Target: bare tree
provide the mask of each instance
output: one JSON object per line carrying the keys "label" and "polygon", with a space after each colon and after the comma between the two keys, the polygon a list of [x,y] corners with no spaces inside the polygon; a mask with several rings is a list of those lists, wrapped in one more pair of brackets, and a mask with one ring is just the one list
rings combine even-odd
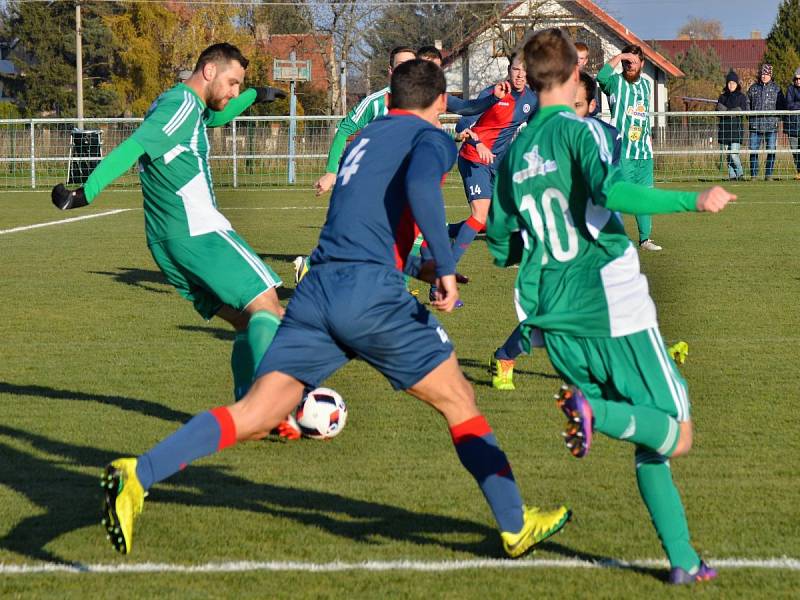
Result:
{"label": "bare tree", "polygon": [[677,35],[679,39],[705,40],[718,39],[723,39],[723,31],[721,21],[712,19],[705,19],[698,17],[690,16],[685,24],[678,30]]}
{"label": "bare tree", "polygon": [[[347,2],[340,0],[297,0],[302,2],[316,31],[319,35],[314,38],[319,42],[321,53],[324,57],[327,76],[328,105],[332,113],[344,114],[345,110],[341,102],[341,91],[340,82],[341,68],[360,70],[359,65],[365,62],[361,43],[365,31],[369,29],[380,14],[380,8],[371,3],[355,0]],[[330,50],[330,40],[334,41]]]}

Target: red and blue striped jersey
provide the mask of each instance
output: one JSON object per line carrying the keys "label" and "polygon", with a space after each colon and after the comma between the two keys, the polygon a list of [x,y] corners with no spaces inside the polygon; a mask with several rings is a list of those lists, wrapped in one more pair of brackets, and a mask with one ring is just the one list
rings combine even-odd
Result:
{"label": "red and blue striped jersey", "polygon": [[437,266],[437,276],[455,273],[455,264],[447,233],[444,204],[440,186],[443,177],[452,167],[456,158],[456,146],[452,139],[440,129],[407,111],[392,109],[387,116],[368,124],[349,145],[340,164],[326,219],[317,247],[311,255],[311,265],[336,262],[375,263],[402,270],[417,234],[416,225],[423,234]]}
{"label": "red and blue striped jersey", "polygon": [[[513,91],[498,101],[478,117],[466,117],[460,120],[456,131],[460,131],[468,127],[479,136],[480,142],[487,146],[495,155],[494,165],[498,165],[519,128],[527,123],[538,107],[538,98],[535,92],[526,85],[522,92]],[[460,153],[461,157],[472,162],[478,163],[482,162],[475,147],[476,142],[469,140],[462,145]],[[493,93],[494,85],[483,90],[477,98],[481,98]]]}

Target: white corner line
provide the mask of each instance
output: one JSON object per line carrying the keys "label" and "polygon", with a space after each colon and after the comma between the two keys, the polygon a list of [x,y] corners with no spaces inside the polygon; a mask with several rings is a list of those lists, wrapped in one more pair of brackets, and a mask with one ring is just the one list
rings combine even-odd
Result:
{"label": "white corner line", "polygon": [[[474,569],[612,569],[667,568],[668,564],[664,559],[618,560],[589,561],[577,558],[571,559],[555,559],[510,560],[506,559],[481,559],[454,561],[416,561],[412,560],[316,563],[295,561],[239,561],[192,564],[144,562],[140,563],[97,563],[91,564],[46,562],[14,564],[0,563],[0,575],[26,575],[46,573],[204,573],[272,572],[295,572],[318,573],[355,571],[370,572],[402,571],[423,572],[444,572]],[[743,569],[800,571],[800,559],[788,557],[780,558],[754,559],[741,558],[707,559],[710,566],[719,569]]]}
{"label": "white corner line", "polygon": [[18,227],[4,230],[0,230],[0,235],[13,233],[51,226],[91,219],[106,216],[117,214],[133,210],[132,208],[126,208],[122,209],[118,209],[70,218]]}

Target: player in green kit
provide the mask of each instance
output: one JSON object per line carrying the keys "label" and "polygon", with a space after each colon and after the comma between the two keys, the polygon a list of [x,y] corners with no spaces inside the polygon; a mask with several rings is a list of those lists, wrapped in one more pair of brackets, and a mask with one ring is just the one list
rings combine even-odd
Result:
{"label": "player in green kit", "polygon": [[613,159],[613,134],[592,119],[579,118],[572,109],[579,80],[576,51],[571,41],[557,28],[536,33],[524,47],[528,82],[539,93],[540,109],[528,128],[522,131],[501,164],[487,226],[487,239],[497,265],[520,264],[514,297],[523,320],[523,338],[530,350],[530,337],[539,331],[553,366],[571,386],[563,388],[558,403],[569,419],[565,437],[572,454],[580,458],[588,452],[594,431],[634,444],[637,484],[671,566],[670,583],[686,583],[713,578],[717,574],[701,560],[691,544],[682,502],[672,479],[669,459],[688,453],[693,439],[686,384],[664,347],[646,278],[640,272],[637,252],[626,235],[618,212],[660,214],[683,211],[719,211],[734,197],[720,186],[698,193],[659,190],[627,182]]}
{"label": "player in green kit", "polygon": [[[612,114],[612,123],[622,134],[622,151],[620,161],[623,173],[627,181],[650,187],[654,184],[653,169],[653,157],[650,122],[650,107],[652,92],[651,83],[642,76],[644,53],[639,45],[628,45],[600,69],[596,79],[602,91],[608,96]],[[652,231],[652,218],[648,213],[635,216],[637,222],[639,247],[644,250],[659,251],[663,248],[658,245],[650,238]],[[616,74],[614,70],[622,62],[622,74]]]}
{"label": "player in green kit", "polygon": [[153,103],[140,127],[100,162],[83,187],[72,191],[59,184],[52,191],[52,202],[62,210],[78,208],[91,203],[105,187],[127,171],[138,159],[144,204],[146,239],[153,257],[168,281],[187,299],[191,301],[199,314],[207,320],[217,316],[231,323],[236,331],[231,359],[236,399],[241,398],[250,386],[255,369],[274,336],[283,313],[276,291],[282,281],[234,230],[229,221],[218,211],[210,170],[207,128],[226,125],[255,102],[269,102],[286,95],[279,89],[266,87],[252,88],[240,93],[248,61],[235,46],[221,42],[202,51],[191,77],[164,93]]}

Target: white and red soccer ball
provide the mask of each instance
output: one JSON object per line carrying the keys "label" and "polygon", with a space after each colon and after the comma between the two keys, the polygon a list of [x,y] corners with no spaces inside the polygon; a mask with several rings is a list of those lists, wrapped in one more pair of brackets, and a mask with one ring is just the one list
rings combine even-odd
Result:
{"label": "white and red soccer ball", "polygon": [[347,407],[340,394],[329,388],[320,387],[313,390],[306,395],[296,410],[295,418],[303,436],[315,439],[329,439],[335,437],[344,428],[347,418]]}

